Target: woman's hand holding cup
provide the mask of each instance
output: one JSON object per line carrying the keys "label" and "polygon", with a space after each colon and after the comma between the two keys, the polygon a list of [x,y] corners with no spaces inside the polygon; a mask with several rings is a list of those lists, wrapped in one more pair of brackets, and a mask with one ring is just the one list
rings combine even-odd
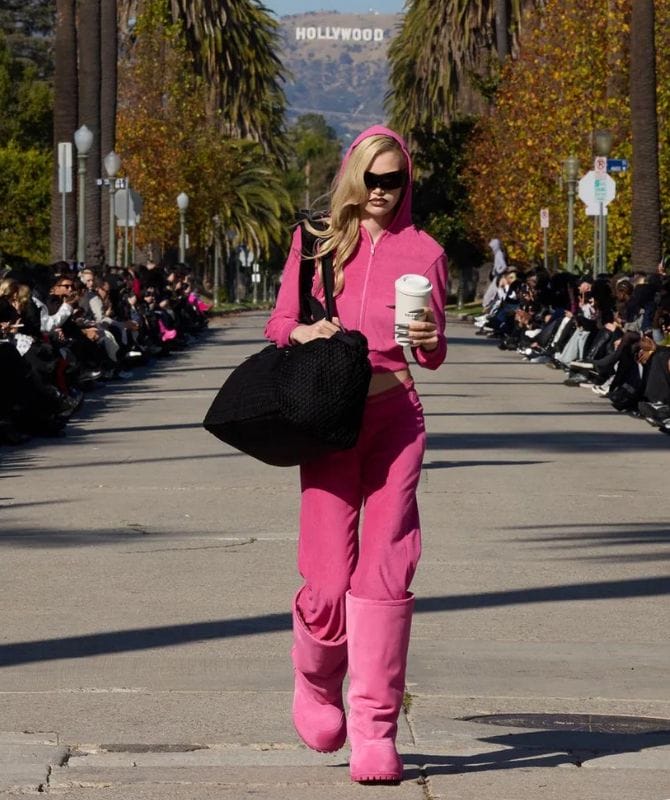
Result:
{"label": "woman's hand holding cup", "polygon": [[409,323],[409,338],[411,347],[419,347],[426,351],[431,351],[437,348],[438,343],[437,327],[435,323],[433,308],[427,307],[425,310],[424,320],[418,321],[413,321]]}

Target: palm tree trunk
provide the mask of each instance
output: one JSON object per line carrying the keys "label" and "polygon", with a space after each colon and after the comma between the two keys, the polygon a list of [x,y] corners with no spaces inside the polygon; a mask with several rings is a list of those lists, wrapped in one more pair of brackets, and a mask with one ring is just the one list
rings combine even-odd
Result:
{"label": "palm tree trunk", "polygon": [[496,46],[499,62],[503,65],[510,53],[510,30],[509,17],[508,0],[496,0]]}
{"label": "palm tree trunk", "polygon": [[[53,117],[54,149],[57,154],[59,142],[72,142],[74,132],[77,126],[78,112],[76,26],[76,0],[56,0],[56,11],[54,47],[54,112]],[[57,158],[55,158],[52,187],[51,226],[51,256],[53,260],[60,260],[63,252],[62,197],[58,190],[58,169]],[[75,192],[65,195],[66,233],[65,252],[66,258],[73,258],[76,247],[76,203]]]}
{"label": "palm tree trunk", "polygon": [[[117,55],[118,47],[117,4],[116,0],[103,0],[101,7],[101,83],[100,106],[101,131],[100,140],[100,153],[102,160],[111,151],[115,149],[117,89]],[[103,190],[101,194],[101,225],[100,238],[103,243],[108,242],[109,198],[109,191]],[[106,176],[102,162],[99,171],[100,176]],[[107,253],[106,260],[109,264],[111,254]]]}
{"label": "palm tree trunk", "polygon": [[79,6],[79,125],[85,124],[93,132],[93,142],[86,164],[86,210],[85,219],[86,241],[86,263],[97,264],[102,260],[100,233],[101,224],[100,191],[95,181],[101,176],[100,108],[101,86],[101,59],[100,55],[101,31],[100,0],[84,0]]}
{"label": "palm tree trunk", "polygon": [[661,257],[660,186],[659,175],[655,32],[655,19],[654,0],[635,0],[632,4],[631,27],[631,51],[630,90],[633,152],[632,159],[632,265],[634,270],[654,271]]}

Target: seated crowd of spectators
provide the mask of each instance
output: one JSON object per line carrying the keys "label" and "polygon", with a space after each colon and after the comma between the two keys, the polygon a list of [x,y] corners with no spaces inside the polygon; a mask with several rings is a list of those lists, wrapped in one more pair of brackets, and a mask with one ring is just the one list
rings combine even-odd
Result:
{"label": "seated crowd of spectators", "polygon": [[509,268],[495,278],[495,292],[489,292],[484,313],[474,321],[479,334],[498,339],[500,349],[518,351],[526,361],[563,370],[565,385],[584,387],[607,399],[616,410],[638,416],[665,433],[670,434],[670,283],[665,264],[661,262],[655,272],[614,276],[605,273],[593,279],[560,272],[552,275],[540,267],[525,273]]}
{"label": "seated crowd of spectators", "polygon": [[0,372],[2,387],[0,394],[0,443],[18,444],[32,436],[58,435],[81,405],[86,392],[100,382],[131,378],[133,368],[190,344],[207,323],[207,305],[198,298],[194,277],[184,264],[169,270],[150,262],[138,268],[75,269],[67,262],[58,262],[50,267],[6,271],[0,278]]}

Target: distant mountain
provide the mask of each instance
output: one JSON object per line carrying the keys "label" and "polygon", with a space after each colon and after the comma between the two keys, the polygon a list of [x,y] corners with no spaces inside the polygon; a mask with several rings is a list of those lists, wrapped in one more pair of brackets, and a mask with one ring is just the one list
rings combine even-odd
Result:
{"label": "distant mountain", "polygon": [[359,132],[370,125],[386,121],[382,102],[388,89],[388,73],[387,50],[401,20],[401,14],[342,14],[335,11],[324,11],[282,17],[280,21],[283,44],[283,62],[290,75],[286,85],[289,123],[304,113],[320,113],[336,131],[346,145]]}

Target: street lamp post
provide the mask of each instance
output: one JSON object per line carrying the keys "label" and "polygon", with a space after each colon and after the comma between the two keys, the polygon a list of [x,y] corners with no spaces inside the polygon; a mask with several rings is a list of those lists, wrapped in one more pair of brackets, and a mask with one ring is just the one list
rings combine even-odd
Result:
{"label": "street lamp post", "polygon": [[228,299],[235,303],[239,302],[239,260],[235,249],[233,245],[237,235],[234,229],[228,229],[226,232],[228,267],[229,265],[228,276],[228,281],[231,285],[232,291]]}
{"label": "street lamp post", "polygon": [[115,201],[116,181],[115,177],[121,166],[121,159],[113,150],[105,156],[103,161],[105,169],[107,173],[109,182],[109,222],[108,257],[107,259],[109,266],[116,267],[116,248],[115,225]]}
{"label": "street lamp post", "polygon": [[180,263],[185,263],[186,254],[185,214],[189,204],[189,197],[185,192],[181,192],[177,197],[177,205],[179,210],[180,224],[179,247],[179,259]]}
{"label": "street lamp post", "polygon": [[[607,250],[608,229],[604,203],[601,202],[597,219],[598,223],[599,255],[599,270],[606,273],[608,268],[607,263],[608,259]],[[607,158],[611,152],[613,140],[613,136],[610,130],[602,129],[594,132],[593,140],[594,144],[595,155]]]}
{"label": "street lamp post", "polygon": [[220,280],[221,251],[220,236],[220,217],[217,215],[213,217],[214,229],[214,265],[213,288],[213,303],[215,311],[219,306]]}
{"label": "street lamp post", "polygon": [[563,166],[564,177],[567,184],[568,206],[568,226],[567,249],[567,268],[569,272],[573,272],[574,268],[574,207],[575,193],[579,169],[579,162],[577,157],[573,155],[565,160]]}
{"label": "street lamp post", "polygon": [[86,235],[85,224],[85,214],[86,210],[85,195],[86,160],[93,143],[93,134],[86,125],[82,125],[74,134],[74,139],[78,157],[78,227],[77,250],[77,260],[79,264],[83,264],[85,260],[85,239]]}

